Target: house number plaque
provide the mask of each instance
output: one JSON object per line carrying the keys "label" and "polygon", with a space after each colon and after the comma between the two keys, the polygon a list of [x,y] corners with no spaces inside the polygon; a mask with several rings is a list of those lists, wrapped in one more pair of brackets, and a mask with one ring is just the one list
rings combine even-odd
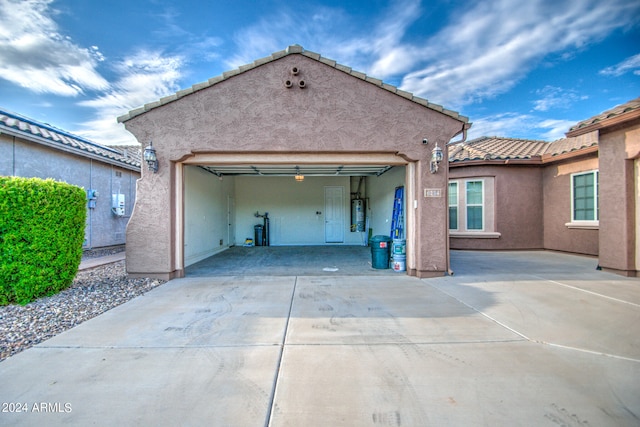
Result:
{"label": "house number plaque", "polygon": [[442,189],[440,188],[426,188],[428,189],[424,189],[424,197],[428,198],[432,198],[436,197],[437,198],[442,197]]}

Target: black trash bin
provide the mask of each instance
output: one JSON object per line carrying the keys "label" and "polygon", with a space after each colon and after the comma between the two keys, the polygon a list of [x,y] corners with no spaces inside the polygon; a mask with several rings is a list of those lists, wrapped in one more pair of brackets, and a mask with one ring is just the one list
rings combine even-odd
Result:
{"label": "black trash bin", "polygon": [[262,246],[263,244],[263,233],[264,229],[263,225],[255,225],[254,228],[255,236],[254,234],[255,240],[254,238],[255,246]]}
{"label": "black trash bin", "polygon": [[378,269],[388,269],[390,260],[390,250],[392,239],[388,236],[380,235],[372,237],[370,241],[371,245],[372,257],[372,267]]}

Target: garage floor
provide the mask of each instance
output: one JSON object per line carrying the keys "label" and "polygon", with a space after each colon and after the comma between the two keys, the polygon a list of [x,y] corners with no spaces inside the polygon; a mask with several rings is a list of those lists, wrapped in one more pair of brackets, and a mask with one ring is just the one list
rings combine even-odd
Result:
{"label": "garage floor", "polygon": [[0,362],[0,400],[7,410],[0,412],[0,425],[48,425],[331,426],[636,426],[640,424],[640,281],[595,270],[596,259],[545,252],[452,252],[454,276],[422,280],[402,274],[297,276],[217,275],[176,279],[49,340]]}
{"label": "garage floor", "polygon": [[336,246],[270,246],[244,247],[240,246],[232,247],[220,253],[187,267],[186,272],[187,277],[201,277],[211,275],[229,275],[248,274],[261,276],[266,275],[294,275],[298,276],[337,275],[373,275],[404,274],[388,269],[372,269],[372,256],[370,247],[334,245]]}

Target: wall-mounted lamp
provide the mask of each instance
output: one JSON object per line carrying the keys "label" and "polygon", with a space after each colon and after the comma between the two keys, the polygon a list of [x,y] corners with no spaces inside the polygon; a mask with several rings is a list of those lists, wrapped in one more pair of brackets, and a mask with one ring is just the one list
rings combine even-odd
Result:
{"label": "wall-mounted lamp", "polygon": [[158,169],[158,162],[155,149],[152,145],[151,141],[148,146],[144,148],[144,153],[143,157],[147,164],[150,171],[157,173]]}
{"label": "wall-mounted lamp", "polygon": [[435,174],[438,170],[439,165],[443,160],[443,153],[442,149],[438,146],[436,141],[436,144],[432,151],[432,154],[430,164],[430,172]]}
{"label": "wall-mounted lamp", "polygon": [[296,166],[296,173],[295,177],[294,177],[297,182],[301,182],[304,181],[304,175],[302,175],[300,171],[298,166]]}

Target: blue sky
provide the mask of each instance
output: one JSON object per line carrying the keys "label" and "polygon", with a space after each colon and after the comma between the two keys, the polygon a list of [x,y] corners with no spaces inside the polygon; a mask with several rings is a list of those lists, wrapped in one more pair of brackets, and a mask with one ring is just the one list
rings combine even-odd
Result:
{"label": "blue sky", "polygon": [[499,0],[491,1],[435,0],[273,1],[133,0],[0,0],[0,107],[105,144],[130,144],[136,141],[115,119],[128,111],[295,44],[468,116],[473,124],[468,137],[499,136],[553,141],[562,137],[572,124],[640,96],[640,0]]}

